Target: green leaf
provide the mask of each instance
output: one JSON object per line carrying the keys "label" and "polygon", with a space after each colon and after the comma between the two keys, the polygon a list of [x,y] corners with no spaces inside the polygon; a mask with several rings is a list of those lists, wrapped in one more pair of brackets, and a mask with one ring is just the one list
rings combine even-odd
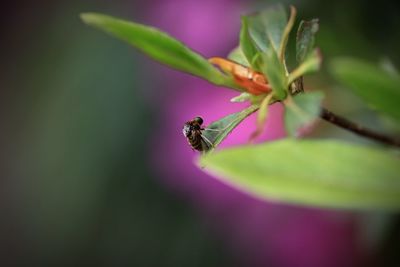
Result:
{"label": "green leaf", "polygon": [[238,189],[260,198],[268,200],[274,200],[292,203],[325,207],[355,209],[400,210],[400,159],[391,154],[386,150],[335,141],[297,141],[289,139],[266,144],[227,149],[205,155],[200,158],[200,164],[206,172],[215,176]]}
{"label": "green leaf", "polygon": [[311,73],[315,72],[319,70],[322,62],[322,57],[320,54],[319,49],[315,49],[310,53],[309,53],[306,59],[294,70],[289,74],[289,84],[290,84],[300,77],[305,75]]}
{"label": "green leaf", "polygon": [[394,64],[389,58],[385,57],[384,57],[380,59],[378,64],[380,68],[389,74],[395,76],[399,76],[399,71]]}
{"label": "green leaf", "polygon": [[272,100],[273,96],[273,94],[269,94],[261,101],[259,109],[257,116],[257,126],[255,131],[251,134],[250,138],[250,142],[252,142],[263,133],[268,114],[269,108],[269,106]]}
{"label": "green leaf", "polygon": [[250,64],[247,60],[244,54],[243,53],[242,49],[238,46],[229,53],[227,57],[228,59],[240,64],[249,68]]}
{"label": "green leaf", "polygon": [[[267,78],[274,92],[276,99],[282,100],[286,97],[288,88],[286,69],[284,63],[284,59],[280,59],[279,55],[284,53],[284,49],[286,45],[288,36],[294,20],[295,12],[293,7],[291,11],[291,19],[288,24],[286,11],[281,5],[277,5],[263,11],[247,17],[244,17],[243,21],[241,42],[245,44],[244,51],[247,51],[249,57],[247,59],[256,66],[261,64],[260,69]],[[256,50],[260,51],[257,54]],[[253,58],[249,59],[250,55]],[[249,33],[247,35],[243,33]]]}
{"label": "green leaf", "polygon": [[299,94],[285,101],[285,123],[287,132],[291,136],[296,136],[296,132],[299,128],[311,123],[317,118],[320,112],[320,108],[323,97],[323,92],[309,92],[305,93]]}
{"label": "green leaf", "polygon": [[288,81],[286,74],[285,66],[280,61],[277,54],[275,50],[271,49],[266,52],[263,56],[263,62],[266,62],[263,65],[262,71],[268,79],[268,81],[272,88],[274,92],[275,96],[278,100],[283,100],[286,96]]}
{"label": "green leaf", "polygon": [[[261,49],[257,48],[254,42],[249,33],[248,26],[247,17],[243,16],[242,19],[242,24],[240,34],[240,47],[243,54],[247,60],[247,62],[250,62],[251,66],[254,70],[260,70],[260,57],[256,57],[256,56],[260,50]],[[255,58],[257,59],[253,61],[254,57]]]}
{"label": "green leaf", "polygon": [[282,34],[281,44],[280,45],[278,53],[280,60],[280,61],[285,62],[285,57],[286,49],[290,33],[293,27],[297,12],[294,6],[290,6],[290,16],[285,28]]}
{"label": "green leaf", "polygon": [[302,63],[314,49],[315,38],[315,34],[316,34],[319,28],[319,20],[317,19],[313,19],[309,21],[305,21],[303,20],[301,21],[297,32],[296,43],[296,58],[299,63]]}
{"label": "green leaf", "polygon": [[244,92],[237,96],[232,98],[230,101],[231,102],[236,102],[234,103],[249,101],[252,99],[252,95],[250,93]]}
{"label": "green leaf", "polygon": [[231,114],[219,120],[214,122],[207,126],[203,132],[203,136],[207,139],[212,143],[214,148],[218,146],[227,136],[231,131],[247,117],[259,109],[259,105],[252,105],[247,108],[239,112]]}
{"label": "green leaf", "polygon": [[334,77],[354,92],[373,108],[391,117],[400,123],[400,77],[397,75],[393,75],[372,64],[361,60],[350,58],[338,58],[331,63],[330,70]]}
{"label": "green leaf", "polygon": [[254,42],[256,47],[261,51],[265,52],[272,49],[278,52],[282,41],[282,37],[287,23],[287,15],[285,10],[282,5],[276,5],[263,11],[247,17],[249,35],[250,35]]}
{"label": "green leaf", "polygon": [[159,62],[181,71],[189,73],[207,80],[212,83],[238,89],[235,85],[231,77],[226,76],[219,71],[202,56],[190,49],[180,42],[167,34],[155,28],[136,23],[123,20],[102,14],[90,13],[85,13],[81,15],[82,20],[87,24],[102,30],[114,36],[127,42],[140,50],[147,55]]}

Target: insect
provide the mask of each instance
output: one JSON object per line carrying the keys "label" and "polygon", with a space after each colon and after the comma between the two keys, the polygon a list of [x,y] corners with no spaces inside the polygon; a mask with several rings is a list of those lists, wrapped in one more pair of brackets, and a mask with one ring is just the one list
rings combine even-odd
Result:
{"label": "insect", "polygon": [[250,68],[244,66],[233,61],[218,57],[213,57],[208,60],[209,62],[219,67],[223,72],[228,73],[232,75],[237,85],[246,89],[250,93],[255,95],[259,95],[271,92],[273,90],[270,86],[266,77],[260,72],[254,70]]}
{"label": "insect", "polygon": [[202,132],[207,129],[202,127],[203,121],[204,120],[200,117],[196,117],[191,120],[185,123],[182,131],[185,137],[186,137],[189,144],[193,149],[203,152],[205,152],[209,150],[213,147],[213,145],[210,140],[209,140],[204,136]]}

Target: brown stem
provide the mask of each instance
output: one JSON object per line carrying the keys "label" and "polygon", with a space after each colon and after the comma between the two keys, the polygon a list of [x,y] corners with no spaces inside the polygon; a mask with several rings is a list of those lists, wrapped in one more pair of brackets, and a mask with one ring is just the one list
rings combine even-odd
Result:
{"label": "brown stem", "polygon": [[346,119],[333,113],[324,108],[322,108],[321,112],[320,117],[325,120],[342,128],[352,132],[358,135],[378,141],[393,146],[400,147],[400,139],[387,136],[383,134],[372,131]]}
{"label": "brown stem", "polygon": [[[374,140],[385,144],[390,145],[397,147],[400,147],[400,139],[391,137],[371,130],[346,119],[333,113],[325,108],[321,108],[320,117],[325,120],[344,129],[352,132],[360,136]],[[299,93],[303,93],[304,91],[303,77],[302,76],[297,79],[291,84],[291,94],[295,95]]]}

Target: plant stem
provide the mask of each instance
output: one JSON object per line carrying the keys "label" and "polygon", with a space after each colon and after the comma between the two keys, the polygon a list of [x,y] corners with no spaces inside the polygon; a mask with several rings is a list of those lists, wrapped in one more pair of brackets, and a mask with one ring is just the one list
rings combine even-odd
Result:
{"label": "plant stem", "polygon": [[320,115],[321,118],[325,120],[342,128],[352,132],[360,136],[372,139],[379,142],[398,147],[400,147],[400,139],[391,137],[371,130],[364,127],[335,114],[328,110],[324,108],[322,108]]}
{"label": "plant stem", "polygon": [[[331,123],[344,129],[352,132],[360,136],[374,140],[391,146],[400,147],[400,139],[391,137],[371,130],[355,123],[347,119],[335,114],[332,112],[322,107],[321,109],[320,118],[321,118]],[[295,95],[299,93],[303,93],[304,91],[303,77],[302,76],[294,81],[294,90],[292,90],[290,94]]]}

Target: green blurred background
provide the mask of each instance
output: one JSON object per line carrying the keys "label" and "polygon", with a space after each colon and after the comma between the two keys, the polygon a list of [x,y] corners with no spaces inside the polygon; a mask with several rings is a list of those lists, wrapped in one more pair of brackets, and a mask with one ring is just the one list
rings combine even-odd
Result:
{"label": "green blurred background", "polygon": [[[163,13],[158,6],[164,1],[58,1],[40,0],[3,3],[0,18],[2,57],[0,76],[1,161],[0,196],[0,266],[240,266],[240,256],[232,252],[187,199],[165,187],[158,176],[157,168],[151,160],[151,140],[163,138],[163,131],[158,125],[163,119],[163,99],[169,92],[159,91],[168,75],[163,67],[153,63],[128,46],[86,26],[79,19],[79,13],[87,11],[97,11],[146,23],[155,23]],[[387,57],[397,67],[400,60],[400,28],[399,4],[395,1],[336,1],[328,3],[304,0],[282,3],[296,5],[300,18],[320,17],[321,25],[317,40],[326,60],[341,55],[350,55],[377,61]],[[343,89],[333,90],[330,79],[323,72],[319,78],[311,78],[312,85],[326,90],[330,97],[327,106],[365,123],[382,123],[376,116],[367,111],[358,99],[347,94]],[[266,6],[272,2],[256,1],[230,1],[242,13]],[[337,136],[355,140],[356,138],[340,130],[333,130],[330,126],[322,125],[315,134]],[[388,261],[379,266],[400,263],[386,249]],[[176,6],[176,16],[180,17],[182,13],[180,1],[167,1]],[[232,26],[231,32],[239,32],[239,21]],[[229,52],[223,45],[218,52]],[[373,266],[367,261],[363,261],[365,266]],[[204,1],[210,7],[213,1]]]}

